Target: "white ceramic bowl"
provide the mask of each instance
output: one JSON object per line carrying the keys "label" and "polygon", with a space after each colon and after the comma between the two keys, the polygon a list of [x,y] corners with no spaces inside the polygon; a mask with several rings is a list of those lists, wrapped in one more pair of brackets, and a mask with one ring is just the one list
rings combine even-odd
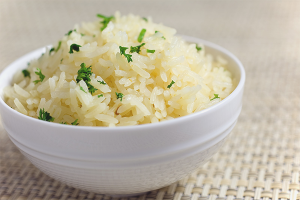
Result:
{"label": "white ceramic bowl", "polygon": [[207,109],[190,115],[159,123],[135,126],[110,128],[106,127],[92,127],[70,126],[46,122],[26,116],[10,108],[3,100],[3,88],[11,84],[12,76],[16,71],[25,68],[27,62],[40,56],[44,49],[39,49],[20,58],[7,67],[0,75],[0,108],[3,124],[13,142],[30,161],[42,171],[52,177],[71,186],[92,192],[108,194],[133,194],[161,188],[181,179],[193,172],[211,157],[222,145],[235,124],[242,108],[242,98],[245,79],[245,74],[242,64],[235,56],[225,49],[209,42],[195,38],[183,36],[189,42],[204,44],[207,52],[215,56],[220,55],[229,61],[229,68],[238,82],[238,86],[229,96],[219,103]]}

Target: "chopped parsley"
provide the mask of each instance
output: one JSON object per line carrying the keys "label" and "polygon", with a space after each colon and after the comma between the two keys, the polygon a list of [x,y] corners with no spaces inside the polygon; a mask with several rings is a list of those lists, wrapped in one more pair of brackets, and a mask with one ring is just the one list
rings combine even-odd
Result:
{"label": "chopped parsley", "polygon": [[172,80],[171,82],[167,87],[169,90],[175,82],[175,81]]}
{"label": "chopped parsley", "polygon": [[48,114],[48,112],[43,109],[45,108],[39,110],[39,115],[38,119],[45,121],[52,122],[54,121],[54,119],[50,114],[49,112]]}
{"label": "chopped parsley", "polygon": [[79,47],[81,47],[81,46],[76,44],[72,44],[70,47],[70,49],[69,53],[72,54],[73,52],[73,50],[77,52],[79,52]]}
{"label": "chopped parsley", "polygon": [[80,80],[83,80],[85,82],[89,82],[91,81],[90,77],[92,74],[91,70],[91,66],[87,68],[86,69],[86,65],[87,64],[83,63],[79,66],[82,68],[78,70],[78,75],[76,79],[77,84]]}
{"label": "chopped parsley", "polygon": [[69,36],[73,31],[76,32],[76,29],[72,30],[71,30],[66,34],[64,34]]}
{"label": "chopped parsley", "polygon": [[44,76],[39,68],[36,69],[38,70],[34,73],[37,74],[39,76],[40,80],[38,80],[32,81],[36,84],[43,81],[45,77],[45,74]]}
{"label": "chopped parsley", "polygon": [[196,46],[197,51],[200,51],[202,48],[200,46],[199,47],[197,43]]}
{"label": "chopped parsley", "polygon": [[107,84],[103,81],[96,81],[99,82],[101,84],[105,85]]}
{"label": "chopped parsley", "polygon": [[60,61],[61,64],[63,60],[63,57]]}
{"label": "chopped parsley", "polygon": [[127,59],[128,63],[131,62],[132,62],[132,57],[131,59],[132,55],[128,54],[125,53],[125,52],[128,48],[129,47],[125,47],[119,46],[120,52],[120,54],[125,56]]}
{"label": "chopped parsley", "polygon": [[80,90],[86,93],[86,91],[81,87],[83,86],[80,86]]}
{"label": "chopped parsley", "polygon": [[91,94],[95,93],[97,91],[95,90],[99,90],[97,89],[96,88],[89,83],[87,83],[88,89]]}
{"label": "chopped parsley", "polygon": [[137,53],[141,52],[140,51],[140,48],[146,44],[144,43],[142,43],[142,44],[135,47],[131,46],[130,49],[130,53],[136,52]]}
{"label": "chopped parsley", "polygon": [[66,122],[62,122],[59,124],[68,124]]}
{"label": "chopped parsley", "polygon": [[214,94],[214,98],[210,99],[210,101],[215,100],[213,99],[221,98],[217,95],[219,94]]}
{"label": "chopped parsley", "polygon": [[103,25],[100,30],[103,31],[107,26],[109,22],[113,19],[114,19],[114,16],[111,16],[107,17],[103,15],[99,14],[97,14],[97,17],[101,18],[104,20],[99,23],[102,23]]}
{"label": "chopped parsley", "polygon": [[81,36],[85,36],[85,34],[81,33],[80,32]]}
{"label": "chopped parsley", "polygon": [[24,69],[23,71],[22,69],[22,72],[24,76],[24,77],[28,77],[31,78],[30,73],[28,70]]}
{"label": "chopped parsley", "polygon": [[[90,93],[93,94],[97,89],[92,86],[89,82],[91,81],[90,77],[92,74],[91,70],[91,66],[87,68],[85,63],[83,63],[80,65],[81,67],[82,68],[78,70],[78,74],[76,80],[77,83],[81,81],[82,79],[85,82],[87,86]],[[82,89],[84,92],[83,88]]]}
{"label": "chopped parsley", "polygon": [[137,40],[138,42],[142,42],[143,39],[146,32],[146,29],[142,29],[139,35]]}
{"label": "chopped parsley", "polygon": [[124,94],[115,92],[116,94],[117,99],[121,98],[120,99],[121,102],[122,100],[122,99],[124,96]]}
{"label": "chopped parsley", "polygon": [[94,33],[93,37],[97,36],[95,35]]}
{"label": "chopped parsley", "polygon": [[148,19],[145,17],[142,18],[142,19],[147,22],[148,22]]}
{"label": "chopped parsley", "polygon": [[55,51],[55,48],[52,47],[49,52],[49,55],[51,55],[51,52]]}
{"label": "chopped parsley", "polygon": [[103,97],[103,94],[99,94],[101,95],[98,95],[98,98]]}
{"label": "chopped parsley", "polygon": [[53,51],[57,52],[60,48],[61,46],[61,41],[59,41],[58,46],[56,49],[53,47],[50,49],[49,54],[50,56]]}
{"label": "chopped parsley", "polygon": [[58,46],[55,50],[56,53],[60,48],[61,46],[61,43],[63,42],[59,41]]}
{"label": "chopped parsley", "polygon": [[147,53],[154,53],[155,51],[156,50],[151,50],[147,49]]}
{"label": "chopped parsley", "polygon": [[[167,39],[163,36],[161,37],[165,40]],[[155,33],[158,33],[160,31],[155,31]]]}
{"label": "chopped parsley", "polygon": [[75,121],[70,124],[72,125],[76,125],[76,126],[80,123],[77,123],[78,119],[75,120]]}

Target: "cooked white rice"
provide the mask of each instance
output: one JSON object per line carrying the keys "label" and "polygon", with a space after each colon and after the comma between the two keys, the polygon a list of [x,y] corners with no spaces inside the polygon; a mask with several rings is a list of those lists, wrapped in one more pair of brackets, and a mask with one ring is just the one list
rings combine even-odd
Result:
{"label": "cooked white rice", "polygon": [[[235,89],[230,72],[225,69],[227,62],[220,58],[216,59],[206,54],[204,47],[198,51],[195,44],[188,44],[180,38],[175,36],[176,30],[162,25],[153,23],[151,18],[144,19],[135,15],[122,16],[117,12],[102,32],[103,25],[101,17],[97,22],[82,23],[82,27],[75,25],[74,30],[70,34],[66,34],[61,40],[61,46],[55,45],[53,51],[47,50],[39,59],[33,60],[29,63],[27,69],[30,73],[30,77],[25,77],[21,70],[14,75],[12,86],[4,89],[5,102],[14,109],[24,114],[35,118],[39,117],[41,109],[48,112],[54,118],[54,122],[72,124],[76,119],[81,126],[124,126],[158,122],[184,116],[207,108],[219,102],[230,94]],[[92,72],[90,83],[96,90],[92,95],[85,80],[76,81],[79,69],[83,62],[87,67],[91,66]],[[125,56],[120,54],[120,46],[129,48],[124,52],[132,56],[132,62],[128,62]],[[41,80],[36,73],[38,67],[45,76],[44,81],[34,84],[34,80]],[[81,45],[78,52],[69,53],[71,44]],[[140,52],[129,53],[131,46],[135,47],[142,44],[146,44],[140,48]],[[147,29],[142,42],[137,42],[141,29]],[[117,93],[123,93],[123,98],[117,98]],[[156,51],[153,53],[147,53],[147,49]],[[176,82],[170,86],[171,81]]]}

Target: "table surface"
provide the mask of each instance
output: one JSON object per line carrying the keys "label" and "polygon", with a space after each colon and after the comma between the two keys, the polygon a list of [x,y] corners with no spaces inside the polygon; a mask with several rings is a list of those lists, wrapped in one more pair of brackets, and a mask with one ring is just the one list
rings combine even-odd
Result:
{"label": "table surface", "polygon": [[[300,149],[300,89],[299,85],[300,71],[300,1],[267,1],[263,0],[243,1],[220,0],[198,1],[167,1],[135,1],[131,0],[123,1],[113,0],[109,1],[55,0],[50,1],[40,0],[0,0],[0,71],[17,58],[31,51],[43,46],[54,43],[77,23],[96,19],[95,14],[100,13],[109,15],[118,10],[123,14],[133,13],[143,16],[152,16],[155,22],[161,22],[166,25],[177,29],[179,34],[189,35],[211,41],[225,47],[237,56],[243,63],[247,74],[243,104],[243,110],[227,144],[207,163],[200,169],[186,178],[165,188],[129,199],[177,199],[191,200],[214,199],[300,199],[299,191]],[[0,123],[0,199],[110,199],[111,197],[87,192],[72,188],[52,179],[33,166],[18,150],[9,139]]]}

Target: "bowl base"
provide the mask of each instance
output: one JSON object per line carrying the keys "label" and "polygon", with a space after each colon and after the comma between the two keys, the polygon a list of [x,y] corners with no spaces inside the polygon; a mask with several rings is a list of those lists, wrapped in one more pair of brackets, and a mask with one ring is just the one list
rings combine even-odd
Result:
{"label": "bowl base", "polygon": [[140,193],[126,194],[121,194],[107,195],[113,197],[114,198],[118,198],[129,197],[138,196],[148,193],[146,192],[142,192],[144,193]]}

